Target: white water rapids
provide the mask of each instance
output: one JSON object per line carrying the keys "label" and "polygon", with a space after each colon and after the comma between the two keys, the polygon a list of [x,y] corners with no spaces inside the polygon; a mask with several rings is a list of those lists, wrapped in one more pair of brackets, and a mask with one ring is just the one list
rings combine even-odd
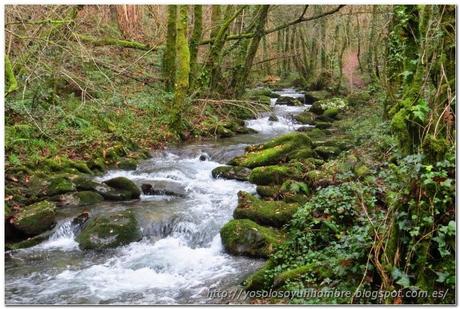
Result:
{"label": "white water rapids", "polygon": [[[7,304],[164,304],[215,303],[220,301],[208,298],[208,290],[215,288],[223,289],[236,286],[249,274],[261,266],[262,260],[231,256],[224,252],[219,233],[220,228],[232,218],[233,211],[237,204],[237,192],[241,190],[254,193],[256,188],[251,183],[211,178],[211,170],[244,151],[244,147],[252,143],[259,143],[283,133],[294,130],[300,126],[292,122],[290,115],[303,111],[307,106],[295,107],[274,105],[274,113],[278,116],[279,122],[269,121],[267,116],[247,121],[247,126],[257,130],[259,134],[243,135],[206,144],[195,144],[163,152],[141,163],[135,171],[113,170],[95,180],[100,181],[119,176],[127,177],[138,184],[151,181],[160,181],[174,184],[184,192],[183,196],[141,196],[140,201],[118,202],[103,202],[90,208],[90,215],[130,208],[134,210],[144,236],[142,240],[119,248],[101,251],[83,251],[78,248],[70,222],[83,208],[63,209],[54,232],[47,241],[31,248],[8,252],[5,256],[5,277],[6,281],[5,296]],[[289,89],[279,93],[283,95],[301,96]],[[210,159],[200,162],[199,155],[206,152]]]}

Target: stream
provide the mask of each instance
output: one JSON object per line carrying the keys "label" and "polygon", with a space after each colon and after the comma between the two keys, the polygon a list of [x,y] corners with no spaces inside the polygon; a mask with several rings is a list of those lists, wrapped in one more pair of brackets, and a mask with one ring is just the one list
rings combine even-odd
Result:
{"label": "stream", "polygon": [[[301,127],[292,120],[292,115],[304,111],[309,105],[297,107],[275,104],[276,99],[272,99],[273,112],[279,119],[275,122],[269,121],[269,113],[258,118],[246,121],[246,126],[258,130],[257,134],[240,135],[230,138],[176,147],[154,154],[152,158],[141,162],[135,171],[112,170],[95,180],[101,181],[120,176],[127,177],[139,185],[147,181],[162,181],[175,184],[183,193],[182,197],[165,195],[149,196],[141,195],[140,200],[124,202],[102,202],[89,207],[59,208],[58,223],[49,239],[35,247],[7,252],[5,256],[5,304],[179,304],[220,303],[218,299],[209,299],[208,292],[213,289],[223,290],[237,287],[245,277],[262,265],[263,260],[232,256],[224,253],[219,233],[221,227],[232,218],[233,211],[237,205],[237,192],[241,190],[255,193],[255,185],[245,182],[212,178],[211,171],[216,167],[226,163],[235,156],[243,153],[246,145],[261,143],[274,137]],[[84,209],[89,209],[91,215],[122,210],[130,207],[135,213],[141,227],[143,239],[122,247],[100,251],[84,251],[79,249],[70,226],[70,221]],[[302,98],[303,94],[297,92],[293,89],[284,89],[276,93],[285,96]],[[202,155],[208,158],[204,161],[199,160]]]}

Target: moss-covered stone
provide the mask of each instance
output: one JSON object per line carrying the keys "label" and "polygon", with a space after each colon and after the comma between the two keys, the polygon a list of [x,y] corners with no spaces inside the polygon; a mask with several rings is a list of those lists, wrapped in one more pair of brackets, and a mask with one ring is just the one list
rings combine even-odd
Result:
{"label": "moss-covered stone", "polygon": [[103,196],[96,192],[90,191],[80,191],[73,194],[78,198],[80,206],[93,204],[98,203],[104,200]]}
{"label": "moss-covered stone", "polygon": [[247,168],[238,166],[220,166],[214,169],[213,169],[211,173],[214,178],[218,178],[231,179],[243,181],[247,181],[251,172],[251,170]]}
{"label": "moss-covered stone", "polygon": [[295,169],[289,166],[275,165],[270,166],[265,166],[254,168],[251,172],[249,178],[249,182],[259,185],[265,185],[282,184],[286,180],[293,177],[298,178],[300,177]]}
{"label": "moss-covered stone", "polygon": [[243,255],[253,257],[267,257],[274,251],[274,247],[279,244],[284,240],[284,235],[278,230],[271,228],[262,226],[248,219],[239,219],[237,220],[232,220],[223,226],[220,232],[223,245],[226,251],[235,255]]}
{"label": "moss-covered stone", "polygon": [[262,198],[267,199],[277,199],[277,198],[280,193],[281,186],[269,185],[259,185],[256,187],[256,191]]}
{"label": "moss-covered stone", "polygon": [[14,217],[13,226],[18,230],[30,236],[37,235],[53,227],[55,223],[56,210],[56,206],[54,203],[47,201],[43,201],[28,206],[21,209]]}
{"label": "moss-covered stone", "polygon": [[322,115],[330,118],[336,118],[339,113],[339,109],[337,108],[328,108],[328,109],[324,111]]}
{"label": "moss-covered stone", "polygon": [[332,146],[319,146],[314,149],[317,154],[321,159],[328,160],[335,157],[341,152],[339,148]]}
{"label": "moss-covered stone", "polygon": [[15,243],[9,243],[5,244],[6,249],[9,250],[15,250],[27,248],[35,246],[46,240],[50,237],[51,233],[51,229],[41,234],[31,237],[19,242]]}
{"label": "moss-covered stone", "polygon": [[87,163],[88,166],[92,171],[103,172],[106,170],[106,165],[104,159],[101,157],[99,157],[92,160]]}
{"label": "moss-covered stone", "polygon": [[76,187],[74,183],[67,178],[65,177],[57,177],[53,179],[52,179],[49,185],[48,190],[48,195],[52,196],[53,195],[63,194],[69,192],[75,191]]}
{"label": "moss-covered stone", "polygon": [[136,219],[131,209],[119,212],[113,213],[106,215],[101,215],[90,219],[82,229],[76,240],[78,242],[81,249],[100,249],[113,248],[122,245],[130,244],[131,242],[140,240],[142,236]]}
{"label": "moss-covered stone", "polygon": [[290,155],[294,154],[303,148],[311,148],[312,141],[305,133],[297,132],[291,132],[293,133],[286,134],[276,138],[264,144],[251,146],[246,149],[247,151],[244,155],[236,157],[229,162],[230,165],[237,165],[252,168],[260,166],[271,165],[281,162],[289,161]]}
{"label": "moss-covered stone", "polygon": [[125,170],[136,170],[138,162],[136,159],[128,158],[126,158],[122,160],[118,163],[118,168]]}
{"label": "moss-covered stone", "polygon": [[331,109],[333,108],[338,110],[339,111],[344,110],[348,105],[347,99],[336,97],[334,98],[326,99],[317,101],[313,103],[310,109],[310,111],[318,115],[319,115],[323,114],[326,110]]}
{"label": "moss-covered stone", "polygon": [[295,98],[286,96],[281,96],[276,100],[276,104],[279,105],[297,106],[302,106],[303,104],[304,103]]}
{"label": "moss-covered stone", "polygon": [[240,191],[238,194],[238,205],[233,214],[235,219],[250,219],[255,222],[262,225],[276,227],[281,227],[289,222],[300,205],[294,203],[290,204],[282,201],[263,201],[248,193]]}
{"label": "moss-covered stone", "polygon": [[301,113],[294,116],[294,119],[300,123],[305,124],[313,125],[315,121],[316,117],[317,116],[313,113],[309,111],[305,111]]}
{"label": "moss-covered stone", "polygon": [[[120,196],[125,196],[129,199],[138,199],[140,196],[141,192],[140,190],[135,183],[128,179],[124,177],[117,177],[103,182],[111,188],[117,189],[120,193],[124,193]],[[100,192],[98,193],[100,193],[104,196],[105,195]]]}
{"label": "moss-covered stone", "polygon": [[246,290],[251,291],[263,290],[268,289],[271,287],[273,280],[274,279],[270,279],[265,276],[267,270],[271,269],[274,266],[272,261],[269,259],[264,265],[255,272],[245,279],[243,284]]}

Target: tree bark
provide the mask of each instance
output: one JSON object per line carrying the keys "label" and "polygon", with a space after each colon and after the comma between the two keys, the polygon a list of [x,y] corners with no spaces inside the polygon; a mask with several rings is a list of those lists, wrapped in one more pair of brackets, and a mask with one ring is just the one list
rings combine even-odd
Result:
{"label": "tree bark", "polygon": [[198,55],[198,51],[199,43],[201,39],[202,35],[203,7],[202,5],[194,5],[194,24],[193,31],[190,43],[190,74],[189,81],[191,89],[194,89],[196,85],[196,81],[198,74],[198,69],[199,69],[197,61]]}
{"label": "tree bark", "polygon": [[166,41],[166,45],[163,58],[163,77],[165,81],[165,87],[167,91],[171,91],[173,89],[175,81],[175,77],[176,65],[175,61],[176,57],[176,39],[177,9],[177,5],[169,5],[168,8],[167,36]]}

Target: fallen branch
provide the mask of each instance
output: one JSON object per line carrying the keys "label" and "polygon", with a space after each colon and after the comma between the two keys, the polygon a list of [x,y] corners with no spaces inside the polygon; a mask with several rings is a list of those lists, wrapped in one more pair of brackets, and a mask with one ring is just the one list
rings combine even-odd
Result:
{"label": "fallen branch", "polygon": [[152,47],[146,44],[134,41],[118,39],[116,38],[97,38],[82,34],[75,34],[77,38],[83,42],[89,43],[95,46],[114,46],[126,48],[136,49],[148,51],[153,51],[159,49],[156,47]]}

